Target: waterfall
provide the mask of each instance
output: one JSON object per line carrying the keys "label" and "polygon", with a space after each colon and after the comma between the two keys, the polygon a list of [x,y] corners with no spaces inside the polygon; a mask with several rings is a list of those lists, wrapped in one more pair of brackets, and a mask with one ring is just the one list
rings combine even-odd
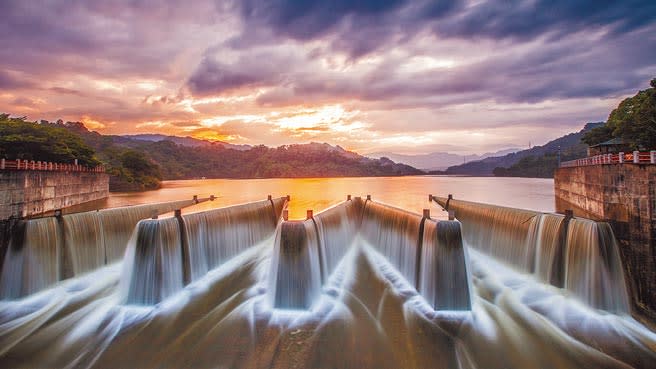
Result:
{"label": "waterfall", "polygon": [[64,258],[66,266],[64,276],[64,278],[82,274],[86,272],[91,271],[105,264],[106,260],[105,249],[105,244],[103,241],[103,229],[101,219],[95,212],[82,213],[62,216],[64,232],[65,248],[65,254]]}
{"label": "waterfall", "polygon": [[357,199],[342,203],[325,210],[313,217],[314,221],[317,227],[318,240],[322,261],[323,281],[327,280],[348,250],[353,245],[355,235],[357,231],[357,220],[361,211],[361,200]]}
{"label": "waterfall", "polygon": [[630,304],[622,265],[617,244],[611,228],[608,224],[581,218],[570,219],[561,215],[540,213],[524,210],[443,198],[434,197],[435,201],[442,206],[447,206],[463,224],[463,236],[469,245],[513,266],[521,271],[534,274],[539,280],[570,291],[592,307],[615,312],[628,313]]}
{"label": "waterfall", "polygon": [[609,311],[620,313],[629,313],[629,300],[620,257],[614,235],[609,224],[576,218],[570,221],[567,233],[566,267],[565,276],[565,287],[590,305]]}
{"label": "waterfall", "polygon": [[469,245],[497,258],[513,265],[522,271],[532,273],[535,254],[534,244],[528,241],[530,230],[535,228],[538,221],[540,213],[532,211],[461,201],[450,200],[449,205],[449,210],[455,210],[455,215],[462,223],[464,241]]}
{"label": "waterfall", "polygon": [[303,221],[283,222],[278,229],[271,266],[271,277],[270,294],[273,298],[272,305],[277,308],[286,309],[309,309],[314,301],[319,297],[321,290],[321,278],[318,241],[315,225],[312,220]]}
{"label": "waterfall", "polygon": [[272,283],[270,294],[274,308],[295,309],[308,309],[319,294],[322,285],[333,272],[350,247],[355,245],[359,233],[365,241],[379,251],[425,298],[435,310],[469,310],[471,306],[467,263],[462,241],[460,223],[453,221],[437,221],[387,205],[367,200],[364,204],[360,198],[354,198],[327,209],[303,222],[283,222],[278,231],[271,268]]}
{"label": "waterfall", "polygon": [[141,221],[136,225],[135,235],[129,242],[124,265],[124,273],[127,277],[122,287],[123,300],[130,304],[138,304],[149,305],[154,304],[183,288],[183,266],[180,228],[177,218],[168,218],[159,220],[150,219]]}
{"label": "waterfall", "polygon": [[183,207],[195,204],[196,200],[183,200],[151,204],[141,205],[70,214],[65,215],[60,218],[50,217],[25,220],[23,225],[14,229],[12,239],[7,249],[0,274],[0,298],[11,299],[23,297],[47,287],[59,281],[89,272],[109,263],[119,260],[123,257],[127,243],[138,221]]}
{"label": "waterfall", "polygon": [[419,285],[418,291],[435,310],[471,310],[470,291],[470,283],[467,272],[468,268],[462,240],[460,223],[456,221],[436,221],[427,219],[424,224],[424,228]]}
{"label": "waterfall", "polygon": [[420,228],[422,221],[422,216],[400,209],[370,201],[365,202],[360,229],[362,236],[395,266],[411,285],[415,285],[417,265],[417,249],[419,241]]}
{"label": "waterfall", "polygon": [[528,240],[527,247],[532,247],[529,245],[535,245],[536,252],[535,261],[535,273],[536,277],[543,281],[558,287],[563,287],[564,271],[564,248],[566,244],[566,235],[565,228],[568,224],[564,216],[556,214],[540,214],[538,222],[532,224],[533,230]]}
{"label": "waterfall", "polygon": [[[286,200],[282,199],[261,201],[162,219],[145,220],[140,222],[129,242],[129,246],[126,252],[126,271],[122,277],[122,288],[123,301],[130,304],[155,304],[173,293],[182,289],[184,285],[203,277],[208,271],[217,267],[240,253],[273,235]],[[159,275],[171,273],[171,278]]]}
{"label": "waterfall", "polygon": [[5,299],[14,299],[34,293],[60,280],[61,270],[60,256],[62,252],[61,233],[57,218],[51,217],[26,221],[16,227],[13,234],[5,256],[4,263],[0,277],[0,298]]}
{"label": "waterfall", "polygon": [[102,223],[107,263],[119,260],[123,257],[127,243],[131,236],[135,226],[140,220],[150,218],[156,215],[162,214],[196,204],[195,200],[182,200],[153,204],[149,204],[100,210],[98,214]]}
{"label": "waterfall", "polygon": [[271,201],[267,200],[191,214],[183,216],[187,244],[185,246],[188,257],[190,276],[191,281],[196,280],[207,272],[254,245],[271,236],[275,229],[284,205],[283,197],[274,201],[283,206],[274,206]]}

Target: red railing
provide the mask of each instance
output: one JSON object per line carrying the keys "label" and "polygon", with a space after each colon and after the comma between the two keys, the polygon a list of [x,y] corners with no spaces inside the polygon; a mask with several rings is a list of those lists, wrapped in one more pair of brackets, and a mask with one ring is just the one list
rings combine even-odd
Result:
{"label": "red railing", "polygon": [[614,164],[656,164],[656,151],[643,152],[637,151],[627,153],[622,152],[615,154],[602,154],[590,157],[572,160],[561,163],[560,167],[571,167],[595,165]]}
{"label": "red railing", "polygon": [[84,172],[93,172],[104,173],[106,169],[102,166],[90,167],[76,164],[56,163],[41,161],[31,161],[18,159],[16,160],[12,160],[0,159],[0,170],[25,170],[48,171]]}

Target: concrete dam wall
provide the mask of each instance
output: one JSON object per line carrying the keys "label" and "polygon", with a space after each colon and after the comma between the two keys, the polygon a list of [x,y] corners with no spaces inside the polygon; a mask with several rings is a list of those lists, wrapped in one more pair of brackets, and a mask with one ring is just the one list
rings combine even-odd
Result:
{"label": "concrete dam wall", "polygon": [[556,171],[554,181],[557,213],[572,210],[574,215],[608,222],[612,227],[618,242],[629,285],[632,291],[634,306],[639,314],[648,318],[652,321],[656,321],[656,254],[656,164],[623,164],[594,165],[560,168]]}
{"label": "concrete dam wall", "polygon": [[88,202],[105,198],[109,196],[109,175],[101,172],[85,172],[22,170],[0,170],[0,220],[5,220],[11,218],[24,218]]}

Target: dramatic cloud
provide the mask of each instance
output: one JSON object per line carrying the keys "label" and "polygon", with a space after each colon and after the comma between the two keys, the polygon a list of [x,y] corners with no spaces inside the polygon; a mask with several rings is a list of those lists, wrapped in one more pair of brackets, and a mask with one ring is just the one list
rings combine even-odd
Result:
{"label": "dramatic cloud", "polygon": [[104,133],[163,132],[241,143],[274,145],[311,141],[326,141],[364,152],[392,149],[406,153],[448,149],[466,153],[537,144],[579,128],[586,122],[605,119],[614,106],[656,77],[656,5],[653,1],[441,0],[302,1],[292,0],[202,0],[189,4],[164,0],[116,0],[100,2],[53,0],[38,3],[7,0],[0,2],[0,111],[41,119],[79,120]]}

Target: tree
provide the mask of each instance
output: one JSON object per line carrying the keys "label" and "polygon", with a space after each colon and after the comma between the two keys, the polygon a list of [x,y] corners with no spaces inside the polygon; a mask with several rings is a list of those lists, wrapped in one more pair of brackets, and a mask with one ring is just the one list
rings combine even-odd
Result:
{"label": "tree", "polygon": [[143,176],[147,176],[154,177],[161,180],[161,176],[158,165],[150,161],[143,152],[132,150],[127,150],[120,155],[121,163],[123,167],[136,177]]}
{"label": "tree", "polygon": [[589,132],[581,140],[589,145],[592,145],[609,140],[613,138],[621,138],[625,140],[628,145],[636,149],[656,149],[656,78],[650,81],[651,88],[640,91],[634,96],[626,99],[621,102],[618,107],[611,112],[607,121],[606,125],[594,129]]}
{"label": "tree", "polygon": [[66,163],[70,163],[77,159],[79,164],[90,166],[95,166],[99,164],[93,149],[84,143],[80,136],[73,133],[64,128],[57,127],[50,125],[26,121],[25,117],[13,118],[6,114],[0,114],[0,156],[9,159],[18,159]]}

